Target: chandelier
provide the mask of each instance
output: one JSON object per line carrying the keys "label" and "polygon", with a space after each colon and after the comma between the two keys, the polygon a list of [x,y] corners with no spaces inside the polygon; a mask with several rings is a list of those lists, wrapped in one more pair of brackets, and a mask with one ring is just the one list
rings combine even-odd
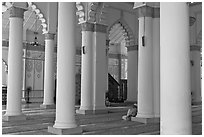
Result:
{"label": "chandelier", "polygon": [[37,37],[38,34],[37,29],[37,18],[36,16],[35,25],[34,37],[34,41],[29,43],[33,46],[39,46],[39,43]]}

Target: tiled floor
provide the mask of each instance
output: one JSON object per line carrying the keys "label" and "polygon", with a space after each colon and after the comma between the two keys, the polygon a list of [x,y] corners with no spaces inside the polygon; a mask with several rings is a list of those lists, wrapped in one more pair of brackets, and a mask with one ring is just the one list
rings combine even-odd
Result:
{"label": "tiled floor", "polygon": [[[146,124],[146,125],[141,123],[129,121],[125,121],[121,119],[122,115],[126,114],[128,107],[126,106],[122,106],[120,107],[109,107],[109,113],[105,114],[89,115],[84,115],[76,114],[76,120],[78,125],[82,127],[84,136],[85,135],[130,135],[141,134],[145,135],[150,134],[158,135],[160,127],[159,123],[157,124]],[[55,109],[51,109],[45,110],[39,108],[39,104],[31,104],[28,106],[23,105],[22,109],[28,120],[16,122],[2,122],[2,134],[8,134],[29,135],[51,135],[51,133],[47,132],[47,127],[53,125],[55,120]],[[192,109],[193,118],[192,116],[193,125],[193,134],[202,134],[202,107],[200,106],[193,106]],[[4,110],[2,110],[2,113],[4,113]],[[75,107],[78,108],[78,106]]]}

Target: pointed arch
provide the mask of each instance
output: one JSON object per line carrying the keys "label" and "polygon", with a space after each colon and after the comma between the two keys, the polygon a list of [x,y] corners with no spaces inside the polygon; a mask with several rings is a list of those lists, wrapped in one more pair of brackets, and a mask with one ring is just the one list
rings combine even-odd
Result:
{"label": "pointed arch", "polygon": [[128,25],[125,20],[121,19],[118,19],[118,20],[113,23],[113,24],[108,27],[108,29],[107,33],[108,33],[107,35],[109,36],[111,31],[115,25],[119,24],[118,27],[120,27],[121,31],[122,34],[127,36],[125,36],[126,44],[127,46],[131,45],[135,45],[136,41],[135,41],[133,33],[131,29]]}

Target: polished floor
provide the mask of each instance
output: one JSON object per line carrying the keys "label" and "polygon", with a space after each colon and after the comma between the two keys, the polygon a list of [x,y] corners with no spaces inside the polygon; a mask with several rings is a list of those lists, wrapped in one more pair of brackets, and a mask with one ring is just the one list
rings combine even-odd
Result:
{"label": "polished floor", "polygon": [[[159,123],[155,124],[143,124],[138,122],[126,121],[122,120],[121,117],[126,114],[127,110],[130,106],[126,104],[127,105],[121,104],[113,104],[112,106],[107,108],[109,113],[105,114],[90,115],[86,115],[76,114],[76,120],[78,125],[82,127],[83,131],[82,135],[142,135],[160,135],[160,127]],[[55,109],[50,109],[44,110],[39,107],[40,104],[32,104],[28,105],[22,105],[23,114],[25,114],[28,120],[16,122],[2,122],[2,134],[25,135],[50,135],[52,134],[47,132],[47,127],[52,126],[55,120]],[[192,106],[192,110],[193,134],[196,135],[202,135],[202,105],[196,105]],[[2,109],[2,114],[6,113],[5,112],[5,106],[2,106],[3,110]],[[77,108],[80,106],[76,106],[76,110]]]}

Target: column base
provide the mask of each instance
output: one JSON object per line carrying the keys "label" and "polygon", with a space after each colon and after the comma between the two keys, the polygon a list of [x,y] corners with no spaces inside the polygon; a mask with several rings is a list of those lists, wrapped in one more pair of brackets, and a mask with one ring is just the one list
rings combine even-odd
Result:
{"label": "column base", "polygon": [[73,134],[71,135],[76,134],[74,135],[79,134],[81,134],[83,130],[82,129],[82,128],[78,126],[79,127],[71,128],[62,129],[60,128],[56,128],[52,126],[48,126],[48,132],[53,134],[62,135],[69,135]]}
{"label": "column base", "polygon": [[159,117],[149,118],[133,117],[131,117],[131,121],[134,121],[146,124],[151,123],[159,123],[160,122],[160,118]]}
{"label": "column base", "polygon": [[91,114],[104,114],[108,113],[108,110],[106,109],[90,110],[81,110],[80,109],[76,110],[77,115],[78,114],[82,114],[86,115]]}
{"label": "column base", "polygon": [[42,104],[41,103],[40,108],[45,109],[55,109],[56,108],[55,104],[48,104],[50,105],[44,104]]}
{"label": "column base", "polygon": [[2,121],[19,121],[26,120],[26,115],[21,114],[23,115],[16,115],[10,116],[5,114],[5,115],[2,116]]}

